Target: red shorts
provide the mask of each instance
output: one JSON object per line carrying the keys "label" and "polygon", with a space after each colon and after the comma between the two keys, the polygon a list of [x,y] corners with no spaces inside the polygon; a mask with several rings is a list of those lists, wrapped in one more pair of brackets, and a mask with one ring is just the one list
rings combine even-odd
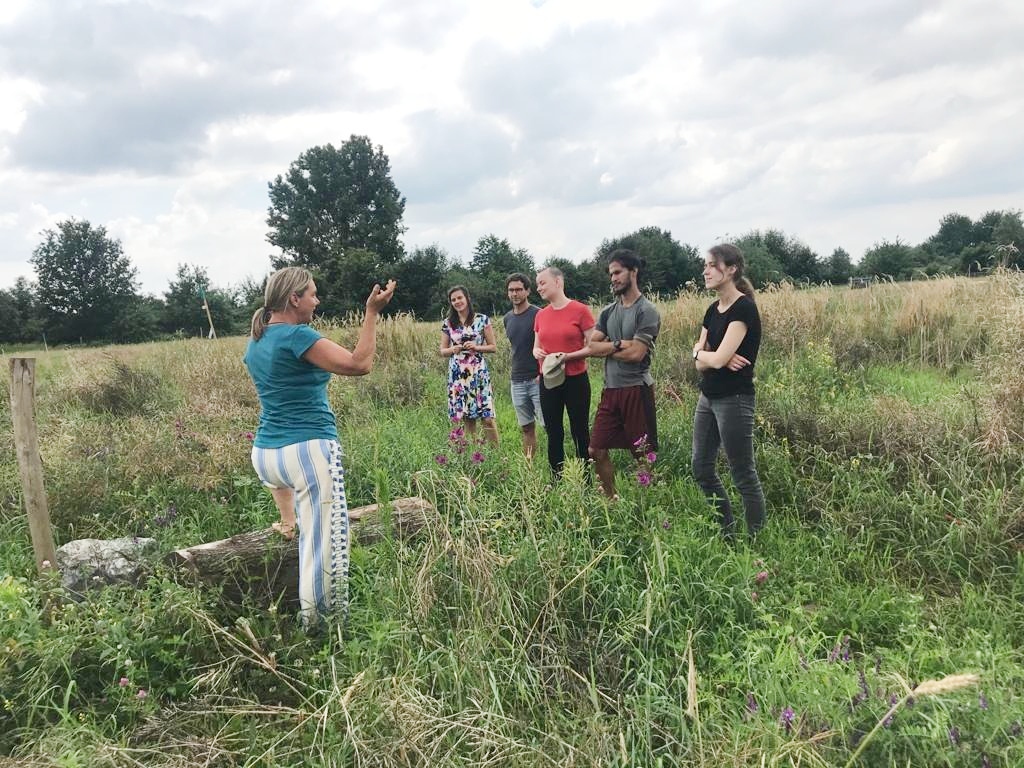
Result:
{"label": "red shorts", "polygon": [[653,386],[638,385],[624,388],[603,389],[590,437],[590,447],[603,450],[617,448],[630,450],[637,457],[645,451],[657,451],[657,435],[654,392]]}

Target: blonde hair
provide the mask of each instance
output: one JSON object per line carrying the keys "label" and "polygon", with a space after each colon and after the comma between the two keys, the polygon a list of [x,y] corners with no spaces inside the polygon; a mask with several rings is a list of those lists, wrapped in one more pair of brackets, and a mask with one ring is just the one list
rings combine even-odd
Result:
{"label": "blonde hair", "polygon": [[259,340],[264,333],[272,312],[282,312],[286,310],[290,297],[294,294],[299,296],[303,295],[312,279],[311,273],[306,269],[294,266],[281,268],[267,279],[264,295],[264,305],[253,314],[251,325],[251,335],[254,340]]}

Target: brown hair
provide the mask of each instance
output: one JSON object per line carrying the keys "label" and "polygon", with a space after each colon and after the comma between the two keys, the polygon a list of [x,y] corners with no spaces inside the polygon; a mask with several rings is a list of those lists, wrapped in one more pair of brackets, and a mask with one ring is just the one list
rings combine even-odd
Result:
{"label": "brown hair", "polygon": [[292,266],[283,268],[274,273],[268,278],[264,292],[264,305],[253,314],[251,325],[251,335],[254,340],[259,340],[264,332],[272,312],[282,312],[286,310],[290,297],[294,294],[302,296],[305,292],[312,278],[311,272],[301,267]]}
{"label": "brown hair", "polygon": [[745,261],[741,250],[733,244],[719,244],[711,247],[708,252],[720,267],[736,267],[732,279],[738,290],[749,298],[754,299],[754,290],[751,282],[745,275]]}

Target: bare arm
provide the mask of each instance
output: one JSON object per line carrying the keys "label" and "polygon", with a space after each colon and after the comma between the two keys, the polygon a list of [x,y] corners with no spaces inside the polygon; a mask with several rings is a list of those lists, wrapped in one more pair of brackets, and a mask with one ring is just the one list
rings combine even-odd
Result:
{"label": "bare arm", "polygon": [[340,375],[357,376],[365,375],[372,370],[376,344],[375,331],[380,312],[390,300],[395,290],[395,280],[389,280],[385,289],[381,289],[379,285],[375,285],[368,299],[364,319],[356,345],[351,352],[329,339],[320,338],[301,356],[308,362],[329,372]]}
{"label": "bare arm", "polygon": [[[736,320],[729,323],[724,337],[718,349],[714,351],[703,350],[703,344],[698,352],[698,357],[696,361],[698,370],[717,369],[727,367],[731,370],[737,370],[749,364],[748,360],[737,354],[738,348],[747,334],[747,327],[744,322]],[[703,329],[701,337],[701,341],[706,343],[706,329]]]}
{"label": "bare arm", "polygon": [[598,335],[604,338],[603,334],[592,327],[583,332],[584,340],[584,345],[581,349],[571,352],[565,354],[565,361],[569,361],[598,355],[594,355],[591,349],[591,342],[596,341],[593,336]]}
{"label": "bare arm", "polygon": [[439,348],[438,354],[443,357],[450,357],[459,354],[463,351],[463,345],[461,344],[452,345],[450,337],[447,332],[442,331],[440,347]]}

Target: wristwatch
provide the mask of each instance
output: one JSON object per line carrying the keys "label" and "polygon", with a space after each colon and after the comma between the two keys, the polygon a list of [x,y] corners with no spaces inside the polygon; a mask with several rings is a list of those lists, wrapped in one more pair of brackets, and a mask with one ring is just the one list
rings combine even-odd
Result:
{"label": "wristwatch", "polygon": [[613,349],[616,351],[620,351],[622,348],[622,339],[617,339],[612,342]]}

